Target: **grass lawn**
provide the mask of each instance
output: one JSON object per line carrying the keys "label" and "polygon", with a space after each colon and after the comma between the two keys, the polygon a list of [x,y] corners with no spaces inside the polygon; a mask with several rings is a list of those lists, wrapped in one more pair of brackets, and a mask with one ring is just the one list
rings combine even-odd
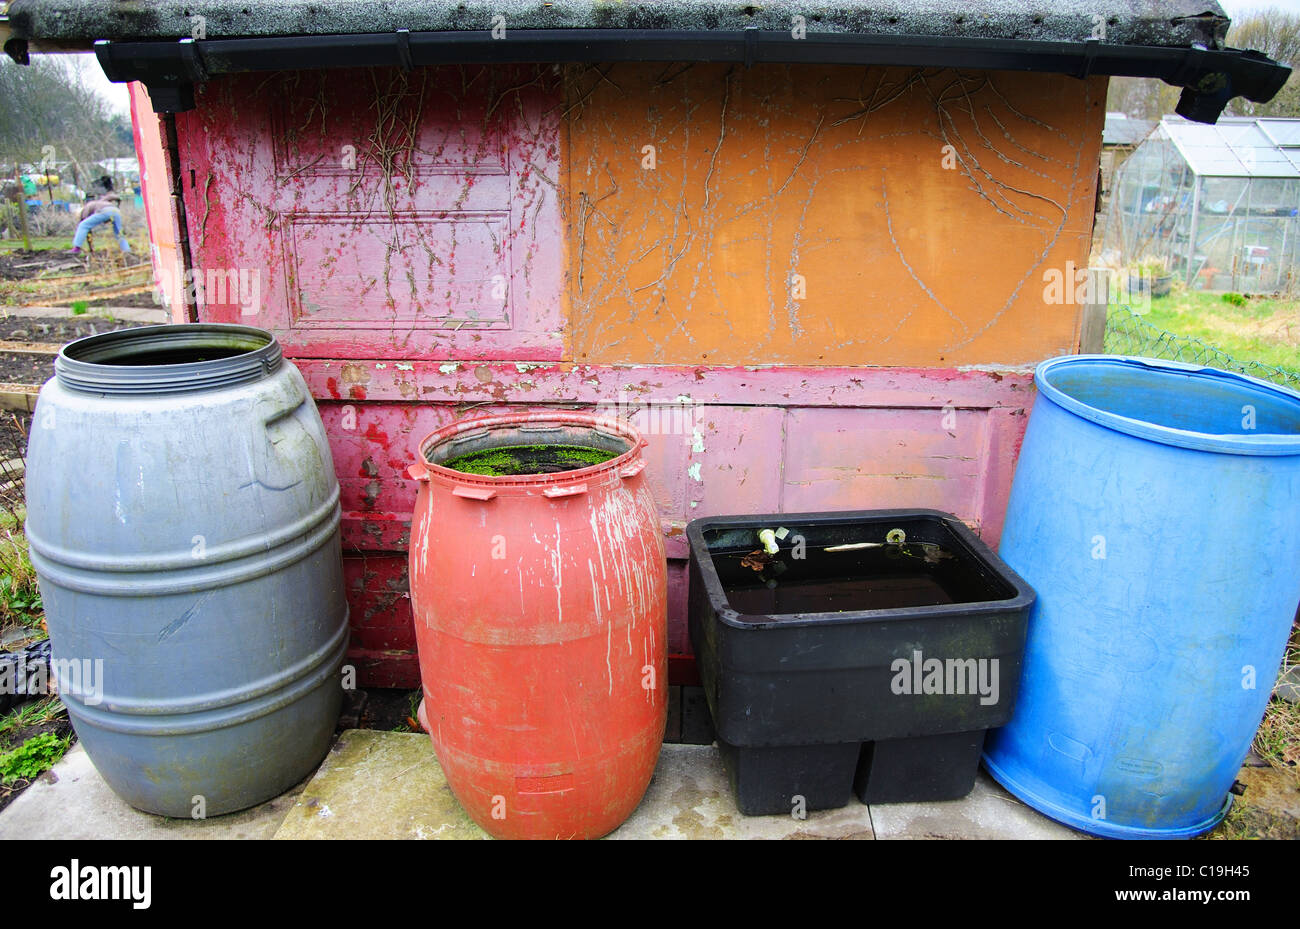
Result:
{"label": "grass lawn", "polygon": [[1216,347],[1242,362],[1253,361],[1300,373],[1300,300],[1246,297],[1177,289],[1167,296],[1151,298],[1148,312],[1141,313],[1143,306],[1131,306],[1147,324],[1176,333],[1193,337]]}
{"label": "grass lawn", "polygon": [[[62,250],[69,250],[72,246],[72,233],[66,235],[46,237],[32,236],[31,241],[32,250],[43,250],[47,249]],[[20,237],[8,239],[0,239],[0,254],[25,249],[24,240]]]}

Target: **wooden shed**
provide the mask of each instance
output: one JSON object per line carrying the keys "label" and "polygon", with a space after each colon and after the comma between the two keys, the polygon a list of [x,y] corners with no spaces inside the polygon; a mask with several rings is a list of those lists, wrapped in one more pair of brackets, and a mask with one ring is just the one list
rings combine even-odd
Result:
{"label": "wooden shed", "polygon": [[420,437],[471,411],[596,406],[629,415],[644,428],[670,564],[670,649],[679,682],[692,674],[685,620],[685,523],[704,514],[922,506],[954,512],[995,545],[1033,391],[1032,365],[1080,346],[1083,307],[1076,288],[1090,251],[1108,75],[1155,76],[1184,87],[1181,114],[1212,123],[1232,95],[1268,100],[1290,72],[1261,56],[1223,47],[1228,21],[1216,3],[1187,0],[979,0],[946,8],[917,0],[845,0],[806,3],[394,0],[390,2],[18,0],[10,8],[8,53],[94,47],[110,79],[131,82],[156,272],[175,319],[250,323],[274,331],[311,386],[329,430],[343,495],[343,534],[353,629],[351,657],[365,685],[409,687],[418,682],[404,554],[416,487],[405,475]]}

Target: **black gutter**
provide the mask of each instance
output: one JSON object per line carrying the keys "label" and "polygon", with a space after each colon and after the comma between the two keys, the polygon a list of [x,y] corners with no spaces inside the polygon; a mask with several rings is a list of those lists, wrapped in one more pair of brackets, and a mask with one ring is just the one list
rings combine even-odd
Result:
{"label": "black gutter", "polygon": [[841,33],[812,33],[795,40],[789,32],[565,29],[555,30],[511,30],[508,39],[493,40],[486,31],[394,33],[165,41],[96,41],[95,52],[110,81],[144,81],[157,112],[178,112],[194,108],[192,86],[215,76],[248,72],[353,67],[412,67],[452,63],[527,63],[639,61],[713,61],[745,64],[780,63],[899,66],[1062,73],[1082,78],[1091,74],[1159,78],[1183,90],[1176,112],[1189,119],[1213,124],[1231,98],[1239,95],[1255,102],[1267,102],[1282,88],[1292,69],[1253,51],[1104,44],[1098,41],[1064,42],[924,36],[883,36]]}

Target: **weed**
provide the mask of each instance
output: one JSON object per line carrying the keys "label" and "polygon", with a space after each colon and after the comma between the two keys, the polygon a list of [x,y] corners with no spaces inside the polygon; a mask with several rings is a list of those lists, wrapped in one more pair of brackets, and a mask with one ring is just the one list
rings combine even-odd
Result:
{"label": "weed", "polygon": [[616,452],[581,446],[557,444],[553,445],[521,445],[487,449],[459,456],[441,463],[444,467],[465,473],[489,476],[504,476],[554,472],[586,467],[601,463],[617,456]]}
{"label": "weed", "polygon": [[1140,263],[1136,268],[1137,272],[1143,277],[1148,278],[1154,278],[1166,276],[1169,272],[1166,262],[1162,259],[1150,259]]}
{"label": "weed", "polygon": [[425,731],[418,720],[418,709],[423,697],[423,689],[419,688],[410,692],[408,696],[408,706],[409,712],[405,722],[405,731],[416,733]]}
{"label": "weed", "polygon": [[1229,292],[1221,294],[1221,299],[1225,302],[1237,307],[1244,307],[1249,299],[1243,295],[1238,293]]}
{"label": "weed", "polygon": [[[1270,699],[1263,719],[1257,731],[1252,748],[1263,759],[1275,768],[1294,771],[1300,770],[1300,704],[1293,703],[1275,694]],[[1283,668],[1292,668],[1300,663],[1300,623],[1293,627]]]}
{"label": "weed", "polygon": [[36,777],[53,766],[64,755],[71,743],[71,737],[60,737],[50,732],[46,732],[29,739],[17,748],[0,755],[0,783],[8,783],[18,780],[29,780]]}
{"label": "weed", "polygon": [[42,611],[42,602],[39,589],[17,582],[10,576],[0,576],[0,611],[27,624],[34,614]]}
{"label": "weed", "polygon": [[31,564],[24,538],[12,530],[0,530],[0,623],[17,622],[27,626],[39,625],[42,621],[43,605],[34,569]]}
{"label": "weed", "polygon": [[6,716],[0,719],[0,744],[6,744],[10,739],[11,734],[29,728],[42,726],[66,714],[66,708],[57,697],[51,696],[42,699],[29,701],[21,705]]}
{"label": "weed", "polygon": [[84,300],[76,300],[71,302],[71,308],[73,315],[85,315],[88,311],[88,302]]}

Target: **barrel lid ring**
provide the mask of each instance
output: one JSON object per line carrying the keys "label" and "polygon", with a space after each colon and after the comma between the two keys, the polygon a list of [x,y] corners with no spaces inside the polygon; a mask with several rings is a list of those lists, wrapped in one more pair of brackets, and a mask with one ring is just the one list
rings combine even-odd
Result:
{"label": "barrel lid ring", "polygon": [[210,323],[189,323],[124,329],[77,339],[62,348],[55,360],[56,381],[65,388],[104,395],[144,395],[222,389],[256,381],[277,372],[282,362],[282,350],[275,336],[267,330],[243,325]]}
{"label": "barrel lid ring", "polygon": [[[1300,393],[1245,374],[1199,365],[1137,356],[1085,354],[1060,356],[1040,363],[1035,370],[1035,383],[1039,396],[1076,415],[1108,429],[1149,441],[1201,451],[1260,456],[1300,454]],[[1173,414],[1198,409],[1197,424],[1215,425],[1219,428],[1190,428]],[[1166,403],[1135,406],[1130,392],[1142,390]],[[1244,413],[1254,413],[1257,406],[1261,424],[1242,425]]]}

